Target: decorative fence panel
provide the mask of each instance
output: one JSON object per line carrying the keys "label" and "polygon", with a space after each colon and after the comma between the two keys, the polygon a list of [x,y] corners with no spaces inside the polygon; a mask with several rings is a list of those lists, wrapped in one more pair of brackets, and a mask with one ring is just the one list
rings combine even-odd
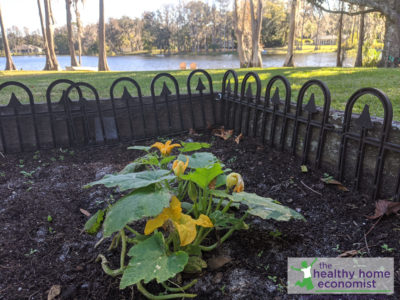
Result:
{"label": "decorative fence panel", "polygon": [[[300,89],[296,102],[293,101],[290,83],[284,76],[275,76],[269,80],[265,91],[261,91],[261,80],[255,71],[247,73],[240,84],[235,71],[229,70],[223,75],[221,92],[216,92],[210,75],[205,70],[194,70],[187,78],[187,94],[181,95],[178,80],[168,73],[160,73],[153,78],[150,87],[150,97],[144,97],[140,86],[133,78],[122,77],[112,82],[109,99],[101,99],[95,87],[87,83],[60,79],[50,84],[46,92],[46,103],[36,103],[30,89],[21,83],[13,81],[0,84],[0,95],[4,94],[4,88],[13,87],[21,89],[26,93],[29,104],[24,104],[12,93],[8,104],[0,107],[0,152],[5,153],[21,152],[60,147],[75,147],[117,143],[125,141],[135,142],[166,135],[178,135],[191,129],[200,130],[222,125],[238,134],[254,137],[262,143],[297,156],[303,163],[316,168],[322,167],[353,188],[369,192],[372,199],[392,196],[398,201],[400,197],[400,131],[392,124],[393,114],[391,102],[382,91],[372,88],[363,88],[355,92],[349,99],[344,112],[330,112],[331,96],[326,84],[318,80],[307,81]],[[383,106],[384,118],[372,120],[367,104],[360,115],[353,115],[354,104],[365,95],[373,96]],[[315,93],[305,100],[307,91],[316,87],[322,91],[323,108],[317,106]],[[67,85],[60,99],[54,99],[53,92],[58,85]],[[123,86],[122,95],[116,95],[117,86]],[[279,82],[284,86],[283,92],[276,86]],[[156,93],[156,86],[162,86],[160,94]],[[73,91],[78,99],[71,100]],[[167,85],[168,80],[172,85],[172,91]],[[129,92],[128,87],[135,92]]]}

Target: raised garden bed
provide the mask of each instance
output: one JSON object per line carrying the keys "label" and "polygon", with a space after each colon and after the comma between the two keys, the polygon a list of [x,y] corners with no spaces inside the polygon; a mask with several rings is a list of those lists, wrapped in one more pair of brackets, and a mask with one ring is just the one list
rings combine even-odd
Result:
{"label": "raised garden bed", "polygon": [[[232,139],[225,141],[208,134],[179,136],[174,139],[212,142],[211,151],[229,167],[243,175],[246,191],[270,197],[298,211],[306,218],[307,222],[297,221],[282,222],[266,221],[251,216],[247,221],[251,229],[235,232],[219,249],[205,254],[209,267],[200,274],[181,278],[185,284],[192,278],[198,277],[199,281],[189,292],[198,294],[198,299],[294,299],[286,293],[287,257],[301,256],[314,257],[335,257],[349,250],[360,250],[357,255],[368,257],[382,256],[395,257],[395,296],[378,296],[395,300],[400,291],[400,270],[398,266],[400,243],[400,220],[395,216],[385,217],[370,231],[375,221],[368,220],[365,216],[373,214],[375,205],[368,195],[342,191],[335,186],[322,183],[323,172],[309,169],[307,173],[302,173],[300,162],[293,157],[261,145],[255,140],[246,137],[237,145]],[[108,243],[104,242],[97,248],[93,248],[102,235],[89,236],[82,230],[87,218],[79,209],[94,213],[118,196],[111,190],[99,186],[91,189],[82,189],[84,185],[109,173],[120,171],[125,165],[141,154],[137,151],[126,150],[126,145],[77,150],[63,149],[9,155],[0,158],[1,167],[0,182],[0,299],[44,299],[52,285],[61,285],[61,299],[142,299],[142,295],[135,289],[119,290],[119,279],[114,279],[104,274],[99,263],[94,262],[99,253],[107,253]],[[146,287],[153,293],[160,292],[155,285],[150,284]],[[144,222],[137,224],[143,231]],[[362,299],[375,299],[369,295]],[[153,141],[144,143],[150,145]]]}

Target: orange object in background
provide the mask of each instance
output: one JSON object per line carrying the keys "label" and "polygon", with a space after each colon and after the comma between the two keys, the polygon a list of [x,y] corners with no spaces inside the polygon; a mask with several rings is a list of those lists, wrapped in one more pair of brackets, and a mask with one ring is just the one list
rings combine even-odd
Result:
{"label": "orange object in background", "polygon": [[179,66],[181,70],[186,70],[187,66],[188,65],[184,62],[181,62]]}
{"label": "orange object in background", "polygon": [[190,69],[192,70],[196,70],[197,68],[197,64],[193,62],[193,63],[190,64]]}

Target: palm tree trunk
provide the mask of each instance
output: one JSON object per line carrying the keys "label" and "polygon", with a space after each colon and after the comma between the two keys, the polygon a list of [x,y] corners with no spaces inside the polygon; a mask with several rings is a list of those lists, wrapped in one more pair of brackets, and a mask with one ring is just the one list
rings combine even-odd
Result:
{"label": "palm tree trunk", "polygon": [[105,37],[105,32],[104,11],[104,0],[99,0],[99,34],[98,32],[99,38],[99,53],[98,70],[101,71],[108,71],[110,70],[107,62],[106,52]]}
{"label": "palm tree trunk", "polygon": [[292,0],[291,6],[290,21],[290,25],[289,23],[290,28],[288,42],[288,49],[285,60],[283,67],[294,67],[294,56],[293,58],[294,52],[294,48],[295,28],[296,16],[297,0]]}
{"label": "palm tree trunk", "polygon": [[37,0],[38,7],[41,25],[41,27],[43,38],[43,43],[45,51],[46,57],[46,61],[45,65],[44,70],[52,70],[54,67],[51,62],[50,58],[50,54],[47,40],[46,31],[44,23],[42,11],[41,4],[40,0]]}
{"label": "palm tree trunk", "polygon": [[82,65],[81,57],[82,55],[82,40],[81,42],[82,34],[82,26],[79,9],[78,6],[78,0],[74,0],[75,9],[75,13],[77,26],[77,33],[78,51],[79,65]]}
{"label": "palm tree trunk", "polygon": [[59,70],[61,69],[58,63],[57,58],[55,52],[54,40],[53,23],[54,21],[53,16],[51,12],[51,5],[50,0],[44,0],[45,11],[46,33],[47,42],[49,51],[49,57],[50,65],[52,65],[52,68],[48,70]]}
{"label": "palm tree trunk", "polygon": [[0,25],[2,33],[2,36],[4,48],[6,59],[6,65],[5,70],[16,70],[15,64],[14,63],[12,59],[11,53],[9,47],[7,35],[3,22],[3,20],[1,10],[1,6],[0,9]]}
{"label": "palm tree trunk", "polygon": [[79,65],[76,59],[75,49],[73,36],[72,21],[71,6],[72,0],[65,0],[66,4],[66,13],[67,23],[68,39],[69,49],[71,60],[71,66],[77,66]]}

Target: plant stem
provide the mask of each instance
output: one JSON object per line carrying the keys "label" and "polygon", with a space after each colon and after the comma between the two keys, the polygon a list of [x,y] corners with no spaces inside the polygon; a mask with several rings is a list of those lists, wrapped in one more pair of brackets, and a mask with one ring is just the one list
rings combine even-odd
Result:
{"label": "plant stem", "polygon": [[125,225],[125,228],[129,231],[134,234],[138,237],[142,236],[144,236],[129,226],[127,225]]}
{"label": "plant stem", "polygon": [[120,264],[120,269],[124,269],[125,267],[125,258],[127,246],[127,238],[124,230],[123,228],[120,232],[122,243],[121,251]]}
{"label": "plant stem", "polygon": [[99,254],[96,259],[96,263],[97,262],[101,260],[101,265],[104,272],[108,275],[114,277],[119,275],[123,273],[124,269],[122,268],[116,270],[112,270],[108,265],[108,261],[103,254]]}
{"label": "plant stem", "polygon": [[139,282],[136,284],[138,289],[146,298],[154,300],[172,299],[177,298],[194,298],[198,295],[194,294],[188,294],[184,293],[176,294],[160,295],[158,296],[154,295],[149,292],[142,286],[141,282]]}
{"label": "plant stem", "polygon": [[196,279],[193,280],[193,281],[186,285],[182,287],[180,287],[174,288],[170,287],[164,282],[161,283],[164,288],[168,291],[173,292],[178,292],[182,291],[182,292],[187,289],[191,287],[196,284],[198,280]]}
{"label": "plant stem", "polygon": [[233,200],[230,200],[227,205],[226,205],[222,211],[222,213],[226,213],[230,207],[230,206],[233,202]]}

